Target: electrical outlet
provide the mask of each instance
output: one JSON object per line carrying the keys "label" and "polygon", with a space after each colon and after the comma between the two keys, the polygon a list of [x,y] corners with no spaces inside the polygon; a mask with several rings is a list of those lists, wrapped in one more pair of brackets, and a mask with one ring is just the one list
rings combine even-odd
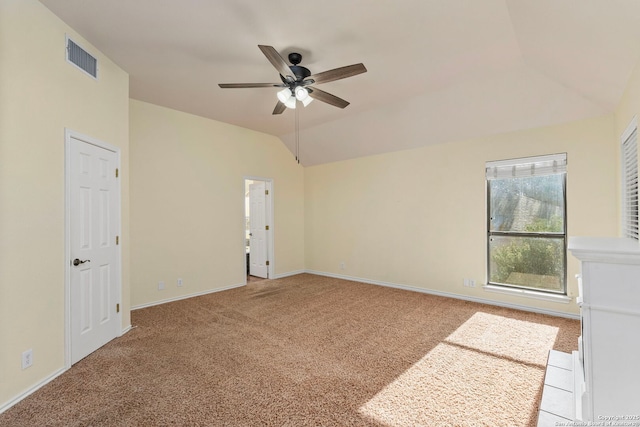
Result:
{"label": "electrical outlet", "polygon": [[341,262],[340,265],[340,267],[343,271],[345,268],[345,262]]}
{"label": "electrical outlet", "polygon": [[475,281],[474,279],[464,278],[463,281],[463,286],[466,287],[475,287],[476,285]]}
{"label": "electrical outlet", "polygon": [[23,370],[29,368],[33,363],[33,351],[34,350],[31,349],[24,351],[21,358],[22,364],[22,368]]}
{"label": "electrical outlet", "polygon": [[177,285],[178,287],[182,287],[183,285],[183,280],[182,278],[178,278],[177,281]]}
{"label": "electrical outlet", "polygon": [[158,290],[164,290],[165,288],[165,283],[164,281],[160,281],[159,283],[158,281]]}

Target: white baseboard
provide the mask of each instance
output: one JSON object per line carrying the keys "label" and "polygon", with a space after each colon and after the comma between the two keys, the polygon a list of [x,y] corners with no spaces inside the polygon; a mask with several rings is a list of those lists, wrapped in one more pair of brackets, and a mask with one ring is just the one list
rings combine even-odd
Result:
{"label": "white baseboard", "polygon": [[306,273],[341,279],[394,288],[423,293],[474,302],[525,311],[579,320],[579,315],[572,314],[558,311],[542,309],[525,305],[513,304],[500,301],[486,299],[434,290],[399,284],[338,274],[312,270],[305,270]]}
{"label": "white baseboard", "polygon": [[297,271],[292,271],[284,273],[274,275],[273,279],[279,279],[304,273],[308,271],[304,270],[295,270]]}
{"label": "white baseboard", "polygon": [[[137,305],[132,306],[130,309],[132,311],[153,306],[172,302],[180,300],[204,295],[224,291],[247,285],[244,283],[240,284],[236,284],[221,288],[194,293],[180,296]],[[278,279],[305,273],[305,270],[295,270],[297,271],[292,271],[278,274],[274,275],[273,279]],[[122,335],[132,328],[130,326],[124,330],[123,329]]]}
{"label": "white baseboard", "polygon": [[[130,310],[132,311],[153,306],[172,302],[180,300],[204,295],[219,292],[236,288],[247,285],[245,282],[240,284],[236,284],[221,288],[194,293],[180,296],[137,305],[131,307]],[[305,273],[305,270],[297,270],[295,271],[287,272],[274,275],[273,279],[278,279],[291,276]],[[130,325],[128,329],[132,329]],[[123,331],[123,335],[124,333],[127,331]]]}
{"label": "white baseboard", "polygon": [[65,372],[68,369],[61,368],[42,380],[32,386],[23,392],[6,402],[0,405],[0,414],[4,412],[14,405],[16,404],[33,393]]}
{"label": "white baseboard", "polygon": [[246,284],[242,283],[228,286],[222,288],[218,288],[214,289],[175,297],[137,305],[131,307],[131,311],[172,302],[190,298],[209,294],[228,290],[244,286]]}

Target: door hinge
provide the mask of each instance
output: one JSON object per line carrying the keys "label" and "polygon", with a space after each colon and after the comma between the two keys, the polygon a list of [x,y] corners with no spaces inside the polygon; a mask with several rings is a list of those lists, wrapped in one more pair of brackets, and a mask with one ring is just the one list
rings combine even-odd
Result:
{"label": "door hinge", "polygon": [[269,225],[266,225],[265,228],[265,230],[269,230]]}
{"label": "door hinge", "polygon": [[119,245],[119,236],[116,236],[116,245]]}
{"label": "door hinge", "polygon": [[269,266],[270,265],[269,261],[266,261],[266,265]]}
{"label": "door hinge", "polygon": [[119,176],[119,170],[117,167],[115,170],[115,177],[118,178]]}
{"label": "door hinge", "polygon": [[116,304],[116,312],[119,313],[120,311],[120,304],[118,304],[120,303]]}
{"label": "door hinge", "polygon": [[265,195],[269,195],[269,190],[267,190],[269,189],[265,190]]}

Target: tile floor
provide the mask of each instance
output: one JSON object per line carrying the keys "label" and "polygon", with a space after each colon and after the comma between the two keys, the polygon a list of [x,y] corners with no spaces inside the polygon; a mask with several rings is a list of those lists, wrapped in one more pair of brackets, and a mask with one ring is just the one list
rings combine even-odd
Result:
{"label": "tile floor", "polygon": [[538,427],[554,427],[561,426],[574,421],[574,415],[575,413],[573,391],[574,386],[573,369],[573,358],[571,354],[564,353],[552,350],[549,355],[540,408],[538,422]]}

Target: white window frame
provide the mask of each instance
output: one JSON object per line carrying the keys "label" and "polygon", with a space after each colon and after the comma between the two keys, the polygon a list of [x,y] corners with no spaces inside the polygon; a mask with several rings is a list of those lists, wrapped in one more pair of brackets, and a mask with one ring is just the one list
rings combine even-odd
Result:
{"label": "white window frame", "polygon": [[[487,273],[485,289],[500,292],[515,293],[528,296],[538,296],[543,299],[563,300],[567,298],[567,208],[566,182],[567,160],[567,153],[556,154],[486,162],[486,175],[487,243]],[[530,176],[542,176],[552,174],[564,174],[563,186],[564,206],[564,228],[562,236],[564,240],[564,268],[563,287],[562,291],[557,291],[525,287],[502,283],[494,283],[490,281],[490,240],[493,235],[525,235],[529,233],[508,233],[491,231],[491,214],[489,181],[493,179],[503,179]]]}

